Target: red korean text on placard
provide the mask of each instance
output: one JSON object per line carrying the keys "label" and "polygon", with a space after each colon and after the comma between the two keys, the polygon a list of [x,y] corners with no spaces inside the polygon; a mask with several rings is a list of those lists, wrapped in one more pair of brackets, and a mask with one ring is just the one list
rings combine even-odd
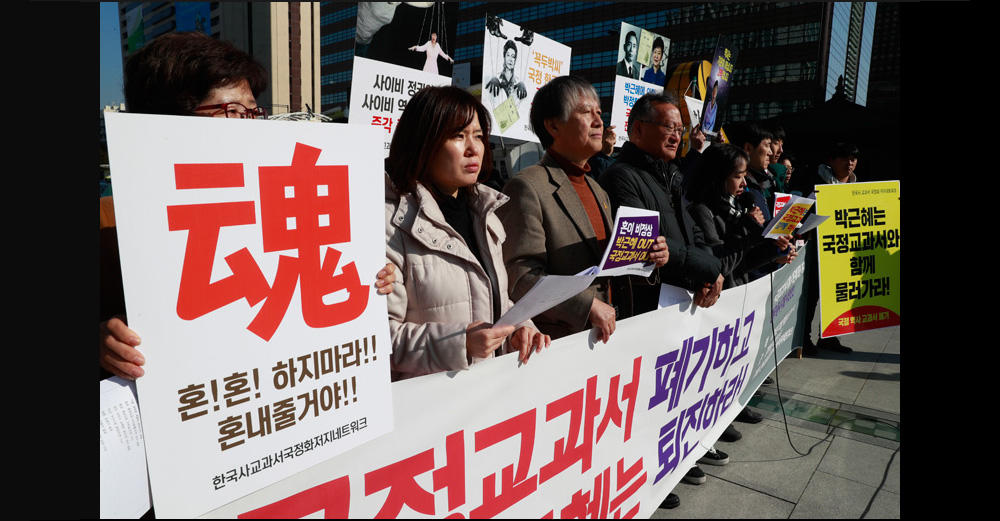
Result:
{"label": "red korean text on placard", "polygon": [[[390,464],[365,474],[365,495],[369,496],[385,489],[390,489],[381,507],[374,517],[378,519],[395,518],[399,516],[404,505],[416,512],[428,515],[436,515],[434,494],[420,486],[416,480],[417,476],[432,470],[433,492],[448,488],[448,510],[454,510],[466,502],[465,477],[465,452],[464,429],[447,436],[445,452],[446,463],[435,470],[434,448],[428,449],[413,456]],[[464,518],[460,512],[455,512],[446,518]]]}
{"label": "red korean text on placard", "polygon": [[[291,166],[259,167],[262,240],[264,253],[295,249],[299,257],[281,255],[273,284],[269,284],[246,246],[224,258],[233,275],[211,283],[212,268],[221,227],[256,224],[254,201],[177,205],[167,206],[169,231],[188,230],[188,235],[178,294],[177,315],[184,320],[192,320],[243,298],[251,307],[264,299],[264,304],[246,329],[269,341],[283,320],[297,283],[300,287],[303,320],[308,326],[316,328],[344,323],[359,317],[367,306],[370,286],[361,284],[354,261],[341,266],[341,275],[334,275],[342,253],[328,245],[321,257],[321,246],[350,241],[350,204],[348,186],[348,167],[344,165],[316,165],[321,149],[296,143]],[[175,181],[177,190],[244,187],[243,165],[238,163],[217,164],[175,164]],[[331,304],[323,303],[323,296],[346,290],[347,298]]]}

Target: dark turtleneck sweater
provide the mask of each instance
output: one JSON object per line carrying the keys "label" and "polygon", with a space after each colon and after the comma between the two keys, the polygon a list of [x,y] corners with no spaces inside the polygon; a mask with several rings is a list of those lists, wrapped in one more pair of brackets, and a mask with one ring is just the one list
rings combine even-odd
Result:
{"label": "dark turtleneck sweater", "polygon": [[471,195],[468,188],[461,188],[456,197],[444,194],[435,188],[431,188],[435,199],[447,223],[462,237],[472,253],[489,277],[492,290],[492,301],[494,322],[500,318],[500,305],[498,280],[488,252],[484,255],[479,246],[473,226],[473,219],[468,202]]}

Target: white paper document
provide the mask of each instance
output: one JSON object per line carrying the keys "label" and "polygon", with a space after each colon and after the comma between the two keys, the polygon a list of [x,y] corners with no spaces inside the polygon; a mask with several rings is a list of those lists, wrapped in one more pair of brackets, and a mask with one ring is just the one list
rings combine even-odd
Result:
{"label": "white paper document", "polygon": [[803,221],[800,226],[796,231],[797,234],[801,235],[817,227],[830,217],[829,216],[814,214],[812,214]]}
{"label": "white paper document", "polygon": [[692,301],[694,296],[694,293],[679,287],[666,284],[661,284],[661,287],[658,302],[658,309]]}
{"label": "white paper document", "polygon": [[138,519],[150,509],[151,503],[144,444],[134,382],[115,377],[100,381],[100,518],[123,518]]}
{"label": "white paper document", "polygon": [[550,275],[544,276],[498,320],[494,327],[517,324],[533,317],[584,291],[596,277],[595,273],[586,275]]}

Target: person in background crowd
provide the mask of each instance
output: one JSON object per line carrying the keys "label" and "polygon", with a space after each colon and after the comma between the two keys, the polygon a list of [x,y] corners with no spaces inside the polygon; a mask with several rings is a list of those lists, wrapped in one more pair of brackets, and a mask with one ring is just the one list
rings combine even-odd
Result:
{"label": "person in background crowd", "polygon": [[774,184],[774,192],[780,192],[787,193],[784,186],[785,166],[778,161],[784,151],[783,145],[786,135],[783,127],[776,125],[772,125],[769,130],[772,132],[771,149],[771,154],[768,161],[767,170],[771,177]]}
{"label": "person in background crowd", "polygon": [[[810,356],[817,356],[821,348],[844,354],[850,354],[853,350],[849,347],[843,346],[837,337],[821,338],[814,343],[811,339],[813,321],[819,299],[818,246],[818,238],[816,230],[808,232],[810,253],[815,260],[806,264],[805,290],[807,294],[805,323],[808,329],[803,342],[803,354]],[[815,185],[853,183],[857,181],[855,173],[860,152],[856,145],[849,143],[836,143],[831,148],[825,163],[819,165],[816,172],[805,181],[806,185],[803,189],[812,193]]]}
{"label": "person in background crowd", "polygon": [[[676,101],[671,95],[647,93],[635,101],[628,118],[629,141],[622,147],[617,161],[602,175],[601,184],[608,190],[615,212],[622,205],[659,212],[660,234],[665,237],[670,255],[667,263],[652,273],[651,280],[635,276],[622,277],[628,285],[616,292],[630,295],[630,308],[622,317],[633,316],[657,309],[661,282],[684,288],[694,292],[694,306],[710,307],[718,300],[724,283],[721,261],[714,256],[701,230],[688,211],[682,197],[683,174],[675,162],[684,127]],[[713,448],[699,462],[722,465],[728,462],[728,455]],[[704,472],[695,464],[682,479],[693,484],[699,484],[707,481]],[[669,498],[663,506],[668,507],[674,502]]]}
{"label": "person in background crowd", "polygon": [[596,181],[599,179],[601,174],[614,162],[613,154],[616,141],[616,134],[614,131],[615,125],[604,126],[602,141],[602,146],[601,150],[594,154],[588,161],[591,169],[586,174]]}
{"label": "person in background crowd", "polygon": [[772,135],[770,146],[771,146],[771,154],[769,158],[769,164],[778,164],[780,156],[785,152],[783,147],[786,134],[783,128],[779,125],[772,125],[769,129]]}
{"label": "person in background crowd", "polygon": [[707,242],[721,261],[724,278],[723,289],[729,289],[749,282],[749,269],[780,259],[784,264],[794,259],[794,254],[789,251],[791,236],[782,236],[776,240],[764,239],[762,235],[764,219],[759,207],[747,208],[742,197],[746,187],[746,181],[748,157],[744,151],[730,144],[721,143],[710,146],[703,155],[701,169],[688,194],[691,203],[688,208],[696,223],[703,231]]}
{"label": "person in background crowd", "polygon": [[[607,194],[596,181],[586,174],[589,169],[588,160],[602,149],[604,132],[599,99],[591,83],[577,76],[560,76],[542,86],[535,95],[530,114],[530,122],[546,153],[538,163],[519,172],[506,184],[504,191],[512,201],[497,212],[509,234],[504,246],[504,258],[509,276],[511,298],[520,299],[544,274],[572,275],[599,263],[612,232],[612,212]],[[606,343],[615,330],[616,312],[612,305],[616,297],[610,294],[608,278],[600,277],[587,289],[534,318],[540,330],[557,339],[592,327],[597,329],[599,339]],[[660,238],[652,247],[651,257],[658,265],[666,262],[668,255],[665,241]]]}
{"label": "person in background crowd", "polygon": [[[763,126],[753,122],[732,125],[726,130],[732,139],[731,142],[744,150],[749,156],[746,197],[752,200],[752,205],[761,209],[765,222],[773,218],[773,212],[776,186],[774,178],[768,168],[773,151],[770,145],[775,135]],[[770,263],[750,271],[750,280],[754,280],[780,268],[784,264],[776,263]],[[755,422],[760,420],[755,417]]]}
{"label": "person in background crowd", "polygon": [[622,147],[617,160],[600,179],[601,185],[607,189],[614,211],[623,205],[660,212],[660,234],[665,237],[670,254],[668,262],[651,276],[654,280],[643,281],[638,277],[629,277],[627,290],[631,296],[628,317],[656,309],[660,282],[682,287],[695,292],[694,304],[708,308],[718,299],[724,280],[719,259],[713,256],[700,230],[682,203],[683,174],[674,161],[683,131],[683,124],[674,98],[668,95],[647,93],[636,101],[630,113],[628,124],[629,141]]}
{"label": "person in background crowd", "polygon": [[386,228],[387,258],[398,268],[401,278],[388,298],[393,349],[391,362],[392,378],[396,380],[443,371],[465,369],[500,352],[518,351],[521,362],[550,344],[550,337],[537,331],[530,320],[520,324],[491,327],[511,305],[501,247],[505,236],[504,227],[494,212],[508,201],[506,196],[480,183],[489,177],[492,159],[488,146],[490,115],[476,98],[458,87],[426,87],[412,97],[400,118],[390,146],[386,184]]}
{"label": "person in background crowd", "polygon": [[767,169],[772,154],[771,143],[773,135],[769,130],[753,122],[727,126],[727,135],[731,138],[731,142],[746,152],[749,158],[748,167],[748,174],[746,178],[747,190],[753,197],[754,206],[760,208],[766,219],[772,217],[774,183],[773,178]]}
{"label": "person in background crowd", "polygon": [[[252,119],[266,117],[265,109],[257,106],[256,98],[266,87],[268,74],[265,69],[250,56],[229,43],[198,32],[174,32],[158,37],[130,57],[124,68],[124,92],[129,112],[139,113]],[[132,379],[142,376],[145,359],[137,348],[140,344],[139,334],[127,327],[117,239],[114,226],[101,226],[99,359],[102,379],[111,375]],[[392,265],[387,265],[378,273],[375,285],[379,294],[388,294],[395,279]],[[108,204],[113,216],[113,202],[109,200]],[[107,211],[102,201],[102,214]]]}
{"label": "person in background crowd", "polygon": [[801,192],[793,190],[791,181],[794,170],[792,163],[795,158],[790,152],[784,151],[779,158],[777,163],[770,165],[769,168],[774,175],[775,185],[777,192],[787,193],[795,195],[801,195]]}
{"label": "person in background crowd", "polygon": [[643,69],[642,81],[660,86],[664,85],[666,78],[663,67],[664,49],[664,41],[660,36],[653,40],[650,58],[650,66]]}
{"label": "person in background crowd", "polygon": [[623,45],[623,49],[624,55],[622,60],[618,62],[616,69],[616,74],[638,80],[640,72],[636,62],[638,47],[638,39],[634,31],[629,31],[626,35],[625,41]]}

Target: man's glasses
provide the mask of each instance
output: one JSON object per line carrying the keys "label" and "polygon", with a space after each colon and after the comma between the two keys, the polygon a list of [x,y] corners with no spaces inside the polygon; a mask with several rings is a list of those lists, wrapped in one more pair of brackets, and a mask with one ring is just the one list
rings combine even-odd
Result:
{"label": "man's glasses", "polygon": [[226,118],[241,119],[265,119],[267,114],[264,108],[259,106],[252,109],[248,108],[241,104],[236,102],[225,103],[199,106],[194,109],[194,111],[208,110],[214,110],[209,116],[214,116],[223,112]]}
{"label": "man's glasses", "polygon": [[642,122],[657,125],[664,128],[668,134],[671,133],[675,134],[678,136],[683,136],[684,130],[684,125],[670,126],[666,124],[647,120],[643,120]]}

